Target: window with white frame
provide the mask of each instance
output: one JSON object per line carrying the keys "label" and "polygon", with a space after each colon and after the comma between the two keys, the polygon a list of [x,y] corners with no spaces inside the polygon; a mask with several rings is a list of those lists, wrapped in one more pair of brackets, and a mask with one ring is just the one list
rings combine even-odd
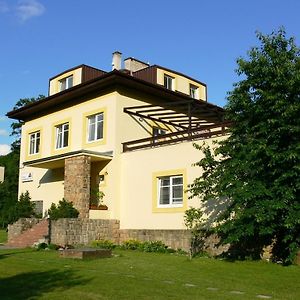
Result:
{"label": "window with white frame", "polygon": [[159,177],[158,180],[158,207],[182,207],[183,203],[183,176],[181,175],[177,175],[175,176],[169,176]]}
{"label": "window with white frame", "polygon": [[72,87],[73,85],[73,75],[69,76],[60,80],[59,82],[60,84],[60,91],[62,91]]}
{"label": "window with white frame", "polygon": [[174,78],[168,75],[164,74],[164,87],[170,90],[174,90]]}
{"label": "window with white frame", "polygon": [[40,150],[40,131],[35,131],[37,132],[30,133],[29,136],[29,154],[31,155],[38,154]]}
{"label": "window with white frame", "polygon": [[56,127],[56,137],[55,148],[57,149],[61,149],[69,146],[69,123],[65,123],[57,126]]}
{"label": "window with white frame", "polygon": [[190,97],[196,99],[198,99],[198,87],[194,85],[190,84]]}
{"label": "window with white frame", "polygon": [[96,141],[99,140],[103,138],[103,113],[97,113],[99,114],[92,115],[88,117],[88,139],[87,137],[88,142]]}

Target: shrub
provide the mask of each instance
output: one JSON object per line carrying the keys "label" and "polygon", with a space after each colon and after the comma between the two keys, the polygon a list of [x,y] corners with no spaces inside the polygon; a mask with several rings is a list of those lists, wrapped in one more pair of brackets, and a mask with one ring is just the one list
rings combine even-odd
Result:
{"label": "shrub", "polygon": [[55,244],[49,243],[51,244],[48,244],[47,248],[50,250],[57,250],[61,247]]}
{"label": "shrub", "polygon": [[116,246],[112,241],[108,240],[95,240],[93,241],[92,241],[90,245],[93,247],[97,248],[108,249],[112,249],[116,248]]}
{"label": "shrub", "polygon": [[63,199],[59,201],[58,206],[57,206],[53,203],[52,203],[50,208],[48,211],[49,218],[52,220],[56,220],[60,218],[77,218],[79,214],[78,210],[77,209],[73,207],[73,203],[71,202],[69,202],[63,198]]}
{"label": "shrub", "polygon": [[142,242],[139,249],[145,252],[155,252],[164,253],[168,252],[168,246],[166,246],[163,242],[159,241],[147,241],[143,243]]}
{"label": "shrub", "polygon": [[124,241],[120,247],[121,249],[128,250],[136,250],[140,248],[141,246],[141,242],[137,240],[126,240],[128,241]]}
{"label": "shrub", "polygon": [[29,218],[35,216],[35,210],[34,212],[35,205],[32,201],[31,203],[31,198],[29,193],[27,190],[25,193],[21,193],[19,200],[16,204],[16,212],[17,218],[15,219],[24,218]]}

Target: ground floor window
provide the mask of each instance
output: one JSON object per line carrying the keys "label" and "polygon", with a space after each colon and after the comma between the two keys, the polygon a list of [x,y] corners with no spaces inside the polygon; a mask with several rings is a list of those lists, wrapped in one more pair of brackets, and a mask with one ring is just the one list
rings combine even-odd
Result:
{"label": "ground floor window", "polygon": [[183,176],[181,175],[177,175],[175,176],[167,176],[159,177],[158,180],[158,207],[181,207],[183,204]]}

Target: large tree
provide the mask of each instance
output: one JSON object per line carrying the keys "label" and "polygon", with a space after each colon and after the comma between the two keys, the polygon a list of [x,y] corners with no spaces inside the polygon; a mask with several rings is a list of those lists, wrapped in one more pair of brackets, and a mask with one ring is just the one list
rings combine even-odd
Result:
{"label": "large tree", "polygon": [[226,106],[227,118],[232,121],[233,125],[230,129],[228,139],[220,142],[214,150],[205,146],[199,147],[205,154],[204,158],[197,163],[203,170],[203,175],[195,180],[190,189],[192,196],[199,196],[206,204],[213,199],[216,209],[225,201],[228,208],[219,215],[216,229],[221,238],[221,243],[230,243],[231,246],[227,254],[243,258],[249,256],[257,259],[265,246],[272,245],[272,255],[274,260],[281,260],[285,263],[291,263],[300,245],[300,50],[296,45],[293,38],[288,38],[283,28],[269,35],[257,34],[260,45],[249,50],[247,58],[239,58],[237,72],[241,79],[234,87],[233,91],[228,94],[228,102]]}

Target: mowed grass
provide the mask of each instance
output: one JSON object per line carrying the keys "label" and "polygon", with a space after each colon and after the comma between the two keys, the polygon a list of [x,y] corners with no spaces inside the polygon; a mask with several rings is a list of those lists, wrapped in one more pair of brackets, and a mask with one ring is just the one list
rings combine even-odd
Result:
{"label": "mowed grass", "polygon": [[0,250],[0,299],[7,299],[81,299],[85,300],[94,299],[214,299],[258,299],[257,295],[269,296],[273,299],[300,299],[300,267],[296,266],[283,267],[279,265],[263,262],[229,262],[215,259],[203,258],[196,258],[190,261],[184,256],[116,250],[112,258],[82,261],[73,259],[61,258],[57,251],[38,251],[30,249],[22,249],[18,250]]}
{"label": "mowed grass", "polygon": [[7,240],[7,233],[5,229],[0,229],[0,244],[3,243],[5,243]]}

